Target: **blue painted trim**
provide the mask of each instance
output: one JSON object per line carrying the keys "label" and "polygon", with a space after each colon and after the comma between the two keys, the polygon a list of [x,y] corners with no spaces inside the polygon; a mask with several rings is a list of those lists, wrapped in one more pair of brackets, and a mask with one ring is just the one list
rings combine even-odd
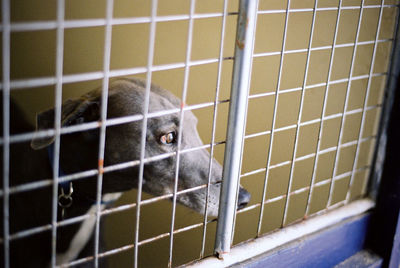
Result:
{"label": "blue painted trim", "polygon": [[370,219],[370,214],[364,214],[364,215],[353,218],[328,229],[324,230],[300,240],[292,243],[277,251],[254,258],[239,265],[241,267],[257,268],[266,267],[282,268],[293,267],[314,267],[319,268],[328,267],[332,267],[352,256],[364,248],[365,239]]}
{"label": "blue painted trim", "polygon": [[398,218],[396,232],[394,238],[393,246],[390,259],[389,268],[396,268],[400,267],[400,214],[399,212]]}

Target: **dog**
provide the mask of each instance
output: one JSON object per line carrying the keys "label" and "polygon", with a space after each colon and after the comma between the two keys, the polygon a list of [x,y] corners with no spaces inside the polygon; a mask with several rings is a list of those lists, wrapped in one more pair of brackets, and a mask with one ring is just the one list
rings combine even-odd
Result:
{"label": "dog", "polygon": [[[149,161],[144,164],[142,190],[156,196],[173,194],[174,188],[177,143],[180,136],[180,150],[203,145],[196,128],[197,120],[191,111],[185,111],[182,123],[179,112],[163,114],[149,117],[147,123],[145,150],[145,158],[171,153],[168,157],[155,161]],[[75,217],[90,214],[83,222],[57,227],[56,265],[70,262],[83,257],[93,255],[93,244],[94,238],[97,184],[97,175],[59,184],[59,200],[57,221],[71,219]],[[11,143],[10,148],[10,187],[52,178],[54,137],[35,136],[30,144],[24,143]],[[53,185],[48,185],[40,188],[10,195],[9,214],[10,234],[36,227],[49,225],[52,221]],[[59,165],[61,176],[98,168],[100,129],[94,129],[61,135]],[[104,167],[140,159],[141,147],[142,119],[106,127]],[[109,83],[107,114],[108,119],[142,114],[145,101],[145,82],[132,78],[122,78]],[[49,229],[10,241],[10,257],[11,267],[48,267],[51,259],[51,230]],[[76,99],[65,101],[62,105],[61,126],[66,127],[91,122],[100,122],[102,89],[96,89]],[[183,190],[207,184],[208,180],[210,155],[206,149],[180,153],[178,190]],[[124,192],[138,187],[139,165],[103,173],[102,190],[102,208],[114,201]],[[149,114],[167,110],[180,109],[182,101],[171,93],[155,85],[150,85]],[[222,167],[216,160],[212,158],[208,203],[208,215],[215,218],[218,214]],[[207,189],[203,188],[177,195],[178,202],[204,215]],[[11,102],[11,134],[34,131],[19,110]],[[36,131],[54,129],[54,108],[38,114],[36,120]],[[251,195],[240,185],[238,193],[238,210],[247,205]],[[94,264],[89,262],[79,267],[90,267]]]}

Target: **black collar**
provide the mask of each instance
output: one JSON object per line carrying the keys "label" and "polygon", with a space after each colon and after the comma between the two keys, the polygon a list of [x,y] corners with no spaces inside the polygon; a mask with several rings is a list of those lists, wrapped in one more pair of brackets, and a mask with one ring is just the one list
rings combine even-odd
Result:
{"label": "black collar", "polygon": [[[55,146],[51,145],[47,147],[48,156],[51,167],[54,169],[54,147]],[[60,188],[62,188],[63,192],[66,193],[70,192],[70,184],[68,181],[64,181],[64,182],[59,183]],[[61,164],[59,164],[59,169],[58,176],[60,177],[65,176],[65,174],[62,169]]]}

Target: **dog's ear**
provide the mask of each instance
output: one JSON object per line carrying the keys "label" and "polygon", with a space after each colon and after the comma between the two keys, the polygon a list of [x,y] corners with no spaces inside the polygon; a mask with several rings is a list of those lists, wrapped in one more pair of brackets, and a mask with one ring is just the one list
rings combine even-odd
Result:
{"label": "dog's ear", "polygon": [[[61,122],[61,126],[67,126],[79,124],[86,122],[94,121],[99,120],[100,116],[100,102],[98,98],[93,100],[82,99],[68,100],[63,103],[62,108]],[[36,133],[41,130],[54,129],[54,121],[55,113],[54,108],[40,113],[36,115]],[[40,137],[39,135],[35,135],[31,142],[31,147],[36,150],[41,149],[49,145],[54,142],[55,136]]]}

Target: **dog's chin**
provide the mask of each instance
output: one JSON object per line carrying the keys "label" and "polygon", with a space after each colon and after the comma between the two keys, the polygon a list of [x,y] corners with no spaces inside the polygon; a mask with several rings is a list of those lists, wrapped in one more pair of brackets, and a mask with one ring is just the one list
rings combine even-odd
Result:
{"label": "dog's chin", "polygon": [[[216,204],[209,202],[207,210],[207,212],[205,211],[205,204],[203,200],[198,200],[197,198],[193,197],[192,198],[188,195],[182,195],[178,197],[177,201],[182,205],[204,216],[205,213],[207,213],[207,218],[208,217],[217,217],[218,215],[218,204]],[[193,199],[197,201],[198,202],[193,202]]]}
{"label": "dog's chin", "polygon": [[[207,216],[210,217],[218,217],[218,208],[209,208],[207,211]],[[204,214],[204,213],[205,212],[201,213]]]}
{"label": "dog's chin", "polygon": [[210,218],[214,218],[218,217],[218,206],[217,208],[211,207],[209,206],[207,210],[207,212],[206,213],[205,210],[204,206],[199,209],[193,208],[190,209],[196,210],[195,211],[203,216],[207,213],[207,217]]}

